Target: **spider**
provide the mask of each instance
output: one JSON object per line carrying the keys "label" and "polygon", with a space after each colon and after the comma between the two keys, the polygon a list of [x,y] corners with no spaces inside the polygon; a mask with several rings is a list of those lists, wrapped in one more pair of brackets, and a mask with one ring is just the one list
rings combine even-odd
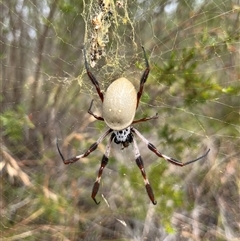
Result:
{"label": "spider", "polygon": [[155,146],[146,139],[137,129],[133,127],[133,124],[159,118],[157,114],[150,117],[134,120],[136,110],[138,107],[145,83],[148,77],[150,70],[149,64],[144,47],[142,46],[146,67],[144,72],[140,80],[139,90],[137,91],[131,82],[127,79],[122,77],[114,81],[108,88],[105,94],[100,90],[98,81],[90,71],[86,56],[86,51],[84,47],[84,58],[85,66],[88,76],[95,87],[98,94],[102,102],[102,116],[98,116],[92,112],[93,99],[88,110],[88,113],[100,121],[104,121],[107,125],[109,127],[107,131],[100,136],[97,141],[90,146],[84,153],[67,159],[64,158],[59,148],[58,141],[57,144],[57,149],[65,165],[67,164],[73,163],[95,151],[99,144],[111,133],[104,155],[103,155],[97,177],[92,190],[92,198],[96,204],[100,203],[95,198],[98,192],[103,171],[108,162],[111,146],[113,141],[117,144],[121,144],[123,149],[133,143],[136,164],[139,168],[143,177],[147,193],[152,203],[156,205],[157,203],[155,199],[153,191],[145,172],[144,165],[138,146],[134,136],[138,136],[147,146],[150,150],[158,156],[175,165],[182,167],[197,161],[205,157],[209,153],[210,149],[203,155],[193,160],[183,163],[158,151]]}

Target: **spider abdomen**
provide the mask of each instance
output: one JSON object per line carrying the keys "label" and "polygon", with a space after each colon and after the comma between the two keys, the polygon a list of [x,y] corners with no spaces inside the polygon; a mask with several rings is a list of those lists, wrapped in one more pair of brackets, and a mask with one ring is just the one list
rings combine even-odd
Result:
{"label": "spider abdomen", "polygon": [[119,78],[112,83],[108,88],[104,96],[103,106],[102,113],[104,119],[106,123],[111,129],[116,130],[122,130],[128,127],[132,122],[135,116],[137,101],[137,93],[135,88],[131,82],[125,78]]}

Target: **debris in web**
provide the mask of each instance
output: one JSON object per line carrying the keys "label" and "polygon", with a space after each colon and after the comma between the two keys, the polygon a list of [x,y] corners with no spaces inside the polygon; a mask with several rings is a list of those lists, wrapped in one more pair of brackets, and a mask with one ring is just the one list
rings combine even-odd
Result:
{"label": "debris in web", "polygon": [[91,67],[95,67],[96,63],[101,57],[106,55],[105,49],[106,45],[109,41],[109,34],[108,34],[110,26],[114,19],[114,5],[113,1],[105,0],[99,0],[98,3],[98,8],[95,15],[91,20],[91,24],[92,28],[90,40],[90,63]]}

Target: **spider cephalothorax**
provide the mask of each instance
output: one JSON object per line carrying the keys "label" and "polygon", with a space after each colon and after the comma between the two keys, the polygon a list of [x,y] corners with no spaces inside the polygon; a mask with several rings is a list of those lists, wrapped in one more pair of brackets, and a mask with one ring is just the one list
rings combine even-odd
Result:
{"label": "spider cephalothorax", "polygon": [[57,149],[65,165],[67,164],[73,163],[87,156],[96,149],[99,144],[111,133],[111,135],[105,152],[102,158],[101,164],[96,181],[95,181],[92,192],[92,197],[96,204],[99,204],[95,198],[99,189],[100,181],[103,171],[108,162],[112,140],[117,144],[121,144],[123,149],[133,143],[133,145],[136,163],[140,170],[144,179],[146,190],[150,199],[155,206],[156,202],[151,186],[147,178],[143,163],[138,146],[134,136],[138,136],[147,146],[149,150],[150,150],[160,157],[171,163],[182,167],[199,160],[206,156],[210,150],[210,149],[203,155],[193,160],[183,163],[173,158],[167,156],[158,151],[155,146],[146,139],[138,130],[133,127],[133,124],[159,118],[157,114],[155,116],[143,118],[138,120],[134,120],[136,110],[138,106],[143,90],[144,85],[148,77],[150,69],[144,48],[142,47],[146,64],[146,68],[140,80],[139,90],[137,91],[131,82],[127,79],[122,77],[114,81],[108,88],[105,94],[101,91],[98,82],[92,73],[91,74],[87,61],[85,48],[84,51],[85,66],[88,75],[92,83],[95,87],[102,102],[102,116],[98,116],[91,111],[93,101],[91,102],[88,113],[93,116],[98,120],[105,121],[109,128],[104,134],[100,136],[98,140],[90,146],[88,150],[82,154],[76,156],[68,159],[65,159],[62,154],[57,143]]}
{"label": "spider cephalothorax", "polygon": [[131,127],[128,127],[124,129],[119,131],[113,131],[114,139],[113,139],[116,144],[120,144],[121,143],[123,147],[123,148],[128,147],[131,142],[132,144],[133,139],[133,135],[131,131]]}

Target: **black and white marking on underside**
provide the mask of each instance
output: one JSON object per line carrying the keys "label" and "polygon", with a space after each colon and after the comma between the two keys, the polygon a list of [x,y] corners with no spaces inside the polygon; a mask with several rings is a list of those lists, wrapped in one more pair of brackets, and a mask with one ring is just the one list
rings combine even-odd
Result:
{"label": "black and white marking on underside", "polygon": [[124,129],[119,131],[114,131],[115,137],[115,141],[118,145],[118,143],[123,143],[129,140],[129,135],[131,135],[131,131],[130,127],[128,127]]}

